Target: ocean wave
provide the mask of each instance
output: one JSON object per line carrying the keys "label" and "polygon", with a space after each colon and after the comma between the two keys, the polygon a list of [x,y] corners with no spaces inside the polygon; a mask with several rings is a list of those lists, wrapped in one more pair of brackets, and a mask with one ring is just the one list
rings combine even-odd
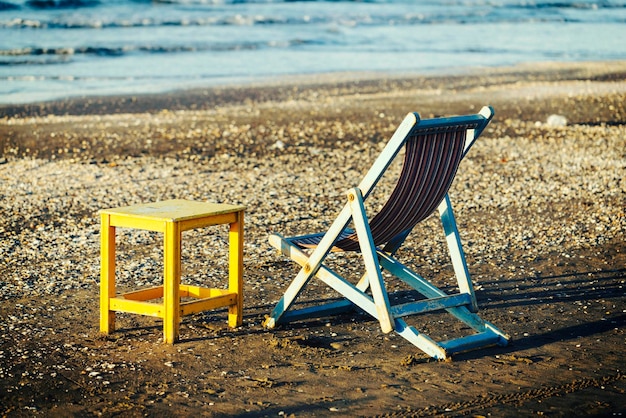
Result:
{"label": "ocean wave", "polygon": [[[93,75],[87,76],[65,75],[0,75],[0,81],[39,81],[37,82],[46,81],[96,81],[100,82],[117,81],[137,81],[141,80],[145,81],[174,80],[183,80],[187,78],[186,76],[174,75],[169,74],[167,75]],[[193,78],[196,79],[205,79],[214,77],[215,76],[198,75]]]}
{"label": "ocean wave", "polygon": [[607,1],[570,2],[566,1],[559,2],[521,2],[517,4],[514,4],[507,6],[512,8],[533,9],[581,9],[588,10],[622,8],[626,8],[626,3],[618,4]]}
{"label": "ocean wave", "polygon": [[0,1],[0,13],[1,11],[12,10],[16,10],[20,8],[20,7],[12,3],[11,3]]}
{"label": "ocean wave", "polygon": [[[135,53],[162,54],[211,51],[216,52],[227,52],[232,51],[255,50],[266,48],[288,48],[292,46],[311,45],[319,44],[319,41],[296,38],[288,41],[280,42],[273,41],[267,42],[235,42],[210,43],[195,45],[172,45],[168,46],[158,45],[130,45],[115,47],[89,46],[77,47],[62,47],[54,48],[32,47],[0,50],[0,65],[6,66],[11,65],[23,65],[65,63],[73,56],[86,55],[94,56],[111,57],[121,56]],[[36,57],[57,57],[50,60]]]}
{"label": "ocean wave", "polygon": [[[305,17],[299,18],[287,18],[277,17],[233,15],[224,17],[190,18],[183,17],[178,19],[169,18],[165,19],[143,18],[132,20],[127,19],[106,21],[98,19],[90,20],[44,20],[24,18],[14,18],[10,20],[0,21],[0,28],[26,28],[49,29],[94,29],[113,28],[150,27],[173,26],[242,26],[265,25],[296,25],[301,24],[324,23],[324,19],[313,19]],[[325,18],[326,23],[331,21]]]}
{"label": "ocean wave", "polygon": [[34,9],[76,9],[88,7],[93,7],[97,6],[101,3],[96,0],[26,0],[26,5]]}
{"label": "ocean wave", "polygon": [[[375,15],[362,14],[337,16],[330,14],[323,15],[277,16],[235,14],[223,16],[191,17],[184,16],[159,18],[145,17],[132,19],[74,18],[44,20],[40,19],[15,17],[9,20],[0,20],[0,28],[15,29],[25,28],[36,29],[106,29],[127,28],[178,27],[197,26],[201,27],[214,26],[268,26],[333,25],[339,27],[444,24],[498,23],[551,22],[558,22],[573,18],[553,13],[540,14],[511,12],[507,13],[495,13],[490,9],[475,8],[477,9],[454,13],[422,13]],[[529,10],[536,8],[520,3],[507,5],[508,8]],[[620,23],[625,19],[619,15],[605,17]],[[585,21],[585,16],[577,16],[574,21]],[[543,7],[555,7],[545,3]]]}
{"label": "ocean wave", "polygon": [[[110,81],[133,80],[138,80],[142,79],[147,80],[160,80],[168,78],[163,76],[145,76],[141,77],[135,76],[84,76],[62,75],[49,76],[43,75],[20,75],[16,76],[11,75],[7,76],[0,76],[0,80],[9,81],[28,81],[32,82],[51,81]],[[168,77],[172,79],[177,77]]]}
{"label": "ocean wave", "polygon": [[368,3],[383,4],[387,3],[392,4],[398,2],[393,0],[389,1],[381,0],[109,0],[102,2],[99,0],[15,0],[14,2],[6,1],[0,1],[0,10],[18,9],[22,7],[38,10],[71,9],[77,9],[100,6],[122,5],[128,3],[155,5],[204,6],[229,6],[266,4],[271,5],[283,3],[291,4],[296,3]]}
{"label": "ocean wave", "polygon": [[66,56],[39,57],[28,56],[26,57],[12,57],[8,59],[4,59],[0,58],[0,67],[21,66],[46,66],[50,65],[65,64],[69,62],[69,58]]}

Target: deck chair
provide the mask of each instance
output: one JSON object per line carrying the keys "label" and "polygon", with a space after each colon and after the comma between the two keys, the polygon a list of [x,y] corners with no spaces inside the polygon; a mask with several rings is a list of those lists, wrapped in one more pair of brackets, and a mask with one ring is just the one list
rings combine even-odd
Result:
{"label": "deck chair", "polygon": [[[493,108],[484,106],[478,114],[421,120],[417,113],[408,113],[358,186],[347,191],[347,203],[326,232],[287,238],[273,233],[269,239],[270,244],[302,267],[264,323],[267,328],[273,328],[279,324],[309,318],[319,318],[344,312],[348,309],[357,307],[378,320],[383,333],[396,332],[430,356],[439,359],[446,359],[456,353],[493,345],[505,346],[510,338],[495,326],[479,317],[477,301],[469,274],[448,192],[460,162],[493,117]],[[459,289],[458,293],[448,294],[397,260],[394,256],[415,226],[437,209],[440,216]],[[404,317],[433,311],[447,312],[473,330],[471,334],[444,341],[437,341],[407,324]],[[396,185],[381,209],[371,220],[366,213],[364,202],[403,147],[405,148],[403,165]],[[329,267],[325,262],[331,252],[359,252],[365,272],[359,278],[348,280]],[[314,276],[339,293],[340,298],[326,299],[311,306],[297,308],[294,302]],[[391,304],[383,275],[383,270],[398,278],[420,294],[420,298],[413,298],[407,303]]]}

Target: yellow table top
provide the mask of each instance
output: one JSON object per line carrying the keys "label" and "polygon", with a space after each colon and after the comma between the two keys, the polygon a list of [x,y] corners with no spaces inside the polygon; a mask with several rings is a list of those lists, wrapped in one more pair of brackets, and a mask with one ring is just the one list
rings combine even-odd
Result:
{"label": "yellow table top", "polygon": [[124,215],[155,220],[160,220],[168,222],[175,222],[237,212],[245,210],[245,206],[206,202],[192,201],[181,199],[169,200],[140,204],[124,207],[107,209],[100,211],[101,214],[120,215]]}

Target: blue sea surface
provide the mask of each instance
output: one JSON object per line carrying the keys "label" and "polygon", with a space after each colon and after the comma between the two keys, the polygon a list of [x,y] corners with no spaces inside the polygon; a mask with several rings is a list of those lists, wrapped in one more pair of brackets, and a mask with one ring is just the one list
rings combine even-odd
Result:
{"label": "blue sea surface", "polygon": [[479,66],[499,66],[542,61],[590,61],[626,59],[626,0],[533,1],[527,0],[374,0],[367,1],[217,0],[0,0],[0,103],[23,103],[79,96],[165,92],[177,89],[278,78],[282,76],[345,72],[430,73]]}

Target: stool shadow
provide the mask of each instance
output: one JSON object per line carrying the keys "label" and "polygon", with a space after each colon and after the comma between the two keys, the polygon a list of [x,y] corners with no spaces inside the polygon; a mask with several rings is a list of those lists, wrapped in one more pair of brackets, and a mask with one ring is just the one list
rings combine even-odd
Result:
{"label": "stool shadow", "polygon": [[180,338],[179,343],[188,342],[211,341],[227,337],[237,337],[249,335],[258,335],[273,332],[262,326],[265,314],[268,313],[271,305],[261,305],[257,306],[244,307],[243,323],[240,327],[234,328],[230,328],[226,322],[227,309],[225,308],[200,313],[184,318],[180,326],[204,327],[211,329],[216,334],[210,335],[185,336],[182,332]]}

